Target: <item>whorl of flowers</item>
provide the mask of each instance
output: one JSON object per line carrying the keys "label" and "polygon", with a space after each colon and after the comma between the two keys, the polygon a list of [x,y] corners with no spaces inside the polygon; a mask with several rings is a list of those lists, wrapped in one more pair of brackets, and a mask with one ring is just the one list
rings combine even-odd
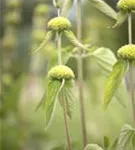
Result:
{"label": "whorl of flowers", "polygon": [[56,17],[52,19],[48,22],[48,29],[55,31],[56,31],[60,32],[65,30],[69,30],[71,27],[72,26],[70,22],[67,18],[63,17]]}
{"label": "whorl of flowers", "polygon": [[64,79],[67,80],[71,80],[75,78],[75,76],[73,72],[68,66],[63,65],[59,65],[54,67],[48,72],[48,77],[53,80],[60,80]]}
{"label": "whorl of flowers", "polygon": [[117,7],[122,10],[125,11],[131,11],[135,10],[135,0],[119,0],[117,4]]}
{"label": "whorl of flowers", "polygon": [[129,45],[122,46],[118,51],[118,56],[124,59],[130,60],[132,60],[130,61],[135,60],[135,44],[127,44]]}

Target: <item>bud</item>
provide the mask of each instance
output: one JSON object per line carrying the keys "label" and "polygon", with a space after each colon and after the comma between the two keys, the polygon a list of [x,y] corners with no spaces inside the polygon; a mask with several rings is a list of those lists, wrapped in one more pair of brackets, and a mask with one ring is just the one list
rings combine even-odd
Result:
{"label": "bud", "polygon": [[131,60],[129,61],[135,60],[135,45],[133,44],[128,44],[130,45],[126,45],[122,47],[118,50],[118,56],[124,59]]}
{"label": "bud", "polygon": [[131,11],[135,10],[135,0],[119,0],[117,4],[117,7],[122,10],[125,11]]}
{"label": "bud", "polygon": [[63,65],[59,65],[54,67],[48,72],[48,77],[51,79],[56,80],[60,80],[65,79],[66,80],[70,80],[75,78],[75,76],[73,72],[68,66]]}
{"label": "bud", "polygon": [[71,27],[72,26],[70,22],[67,18],[63,17],[56,17],[52,19],[48,22],[48,29],[61,32],[65,30],[69,30]]}
{"label": "bud", "polygon": [[36,6],[35,11],[35,15],[44,16],[49,10],[47,5],[43,4],[40,4]]}

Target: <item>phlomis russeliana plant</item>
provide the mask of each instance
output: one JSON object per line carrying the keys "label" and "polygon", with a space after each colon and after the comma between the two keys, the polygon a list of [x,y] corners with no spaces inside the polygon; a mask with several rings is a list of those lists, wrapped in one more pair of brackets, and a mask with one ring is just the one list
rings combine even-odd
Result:
{"label": "phlomis russeliana plant", "polygon": [[[135,96],[134,77],[133,72],[135,61],[135,46],[132,42],[132,13],[135,13],[135,0],[119,0],[117,3],[118,12],[117,12],[114,10],[102,0],[89,0],[94,6],[107,15],[116,20],[116,24],[112,27],[116,27],[120,26],[128,17],[128,44],[125,45],[120,48],[117,53],[118,59],[116,63],[115,63],[111,72],[109,76],[107,84],[105,90],[104,102],[103,106],[105,110],[106,109],[110,103],[114,95],[115,94],[122,83],[126,73],[129,71],[130,89],[132,105],[133,113],[133,117],[134,123],[135,125]],[[115,146],[116,150],[123,149],[134,149],[133,147],[134,143],[133,140],[135,136],[135,129],[134,129],[129,125],[124,125],[124,126],[121,130],[120,136],[118,138],[118,142],[115,143]],[[132,137],[129,136],[132,134]]]}
{"label": "phlomis russeliana plant", "polygon": [[44,38],[44,40],[41,44],[33,53],[35,53],[41,50],[45,45],[53,36],[55,33],[55,35],[58,34],[62,34],[75,46],[80,47],[85,50],[88,51],[90,50],[84,46],[84,45],[79,42],[71,30],[71,26],[72,26],[70,22],[67,18],[63,17],[56,17],[54,18],[49,21],[47,26],[48,30]]}
{"label": "phlomis russeliana plant", "polygon": [[72,88],[74,85],[74,80],[75,76],[73,72],[68,66],[63,65],[59,65],[54,67],[48,72],[48,79],[49,79],[48,83],[48,87],[47,96],[45,102],[46,120],[46,126],[48,127],[49,124],[52,119],[53,115],[53,112],[55,108],[55,106],[57,102],[57,97],[63,108],[63,98],[66,103],[66,105],[70,105],[68,106],[66,111],[67,115],[71,118],[72,112],[72,107],[70,107],[73,103],[73,97],[74,97],[72,93]]}

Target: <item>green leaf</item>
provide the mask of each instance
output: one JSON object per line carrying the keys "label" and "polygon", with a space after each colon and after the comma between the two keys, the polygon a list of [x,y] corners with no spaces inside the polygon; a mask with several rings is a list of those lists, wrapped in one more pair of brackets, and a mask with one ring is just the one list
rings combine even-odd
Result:
{"label": "green leaf", "polygon": [[130,145],[131,142],[133,138],[134,135],[135,137],[135,131],[131,126],[126,124],[125,126],[124,124],[124,126],[121,130],[120,136],[119,137],[117,146],[117,150],[125,150],[128,145]]}
{"label": "green leaf", "polygon": [[69,31],[64,31],[64,34],[68,39],[74,46],[78,47],[87,51],[89,51],[89,48],[88,48],[78,41],[78,40],[72,31],[68,30]]}
{"label": "green leaf", "polygon": [[117,145],[118,141],[118,138],[116,138],[113,142],[109,148],[109,150],[116,150]]}
{"label": "green leaf", "polygon": [[135,133],[134,135],[131,142],[132,142],[132,146],[135,150]]}
{"label": "green leaf", "polygon": [[53,32],[52,31],[48,31],[45,36],[44,40],[43,41],[39,46],[37,49],[32,51],[32,54],[34,54],[38,52],[42,49],[43,49],[47,42],[52,38],[53,34]]}
{"label": "green leaf", "polygon": [[104,103],[103,107],[104,107],[105,110],[111,101],[112,99],[112,98],[120,85],[122,81],[122,79],[123,79],[128,68],[128,62],[123,60],[119,60],[114,66],[114,67],[109,77],[105,90]]}
{"label": "green leaf", "polygon": [[128,13],[123,11],[119,11],[121,12],[118,12],[117,16],[117,20],[115,26],[114,24],[113,28],[118,27],[127,19]]}
{"label": "green leaf", "polygon": [[75,99],[71,90],[73,90],[71,88],[73,87],[72,83],[68,82],[70,83],[66,83],[67,82],[66,80],[64,87],[63,88],[59,94],[59,98],[61,106],[64,107],[63,101],[64,101],[66,106],[66,111],[67,115],[71,120],[73,111],[74,105],[74,99]]}
{"label": "green leaf", "polygon": [[53,3],[54,7],[59,8],[61,8],[62,2],[62,0],[53,0]]}
{"label": "green leaf", "polygon": [[110,142],[109,138],[106,136],[104,136],[104,148],[107,149],[109,148]]}
{"label": "green leaf", "polygon": [[117,14],[115,10],[112,9],[114,8],[112,8],[102,0],[89,0],[93,6],[97,8],[97,9],[105,14],[110,17],[116,20],[117,20]]}
{"label": "green leaf", "polygon": [[[117,60],[115,56],[111,50],[107,48],[102,47],[100,48],[99,48],[93,52],[92,56],[95,56],[93,57],[96,62],[103,72],[105,76],[106,75],[108,77],[112,71],[113,69],[113,67]],[[125,105],[123,101],[123,97],[126,95],[123,94],[123,90],[125,90],[125,86],[124,81],[120,86],[120,88],[116,91],[115,96],[115,97],[122,106],[125,107]]]}
{"label": "green leaf", "polygon": [[75,0],[64,0],[61,12],[62,17],[63,16],[68,16],[69,10],[72,6],[74,1]]}
{"label": "green leaf", "polygon": [[94,58],[97,63],[102,70],[108,75],[112,70],[113,66],[116,62],[117,61],[115,56],[111,50],[107,48],[101,47],[102,48],[98,48],[98,49],[94,51],[92,56],[94,56]]}
{"label": "green leaf", "polygon": [[103,150],[101,147],[96,144],[88,144],[85,148],[84,150]]}
{"label": "green leaf", "polygon": [[62,81],[62,84],[60,81],[56,81],[57,80],[53,81],[49,81],[48,85],[48,89],[47,94],[45,97],[43,95],[43,99],[45,102],[45,109],[46,123],[46,127],[47,129],[50,124],[53,117],[54,112],[56,105],[57,101],[57,97],[59,93],[63,87],[65,83],[65,80]]}

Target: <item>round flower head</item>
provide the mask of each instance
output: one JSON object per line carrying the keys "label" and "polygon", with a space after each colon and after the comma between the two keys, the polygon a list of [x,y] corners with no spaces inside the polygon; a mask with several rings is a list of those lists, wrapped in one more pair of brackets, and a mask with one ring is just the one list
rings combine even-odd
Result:
{"label": "round flower head", "polygon": [[39,4],[35,9],[35,14],[37,15],[41,15],[41,16],[46,14],[48,11],[48,6],[44,4]]}
{"label": "round flower head", "polygon": [[67,18],[63,17],[56,17],[52,19],[48,22],[48,29],[61,32],[62,31],[70,29],[72,25],[71,24],[70,22]]}
{"label": "round flower head", "polygon": [[135,10],[135,0],[119,0],[117,4],[117,7],[122,10],[125,11],[131,11]]}
{"label": "round flower head", "polygon": [[48,76],[50,79],[59,80],[65,79],[66,80],[70,80],[75,78],[75,76],[72,70],[68,67],[64,65],[59,65],[54,67],[48,72]]}
{"label": "round flower head", "polygon": [[126,45],[122,47],[118,50],[118,56],[124,59],[130,60],[132,60],[130,61],[135,60],[135,45],[133,44],[128,44],[130,45]]}

